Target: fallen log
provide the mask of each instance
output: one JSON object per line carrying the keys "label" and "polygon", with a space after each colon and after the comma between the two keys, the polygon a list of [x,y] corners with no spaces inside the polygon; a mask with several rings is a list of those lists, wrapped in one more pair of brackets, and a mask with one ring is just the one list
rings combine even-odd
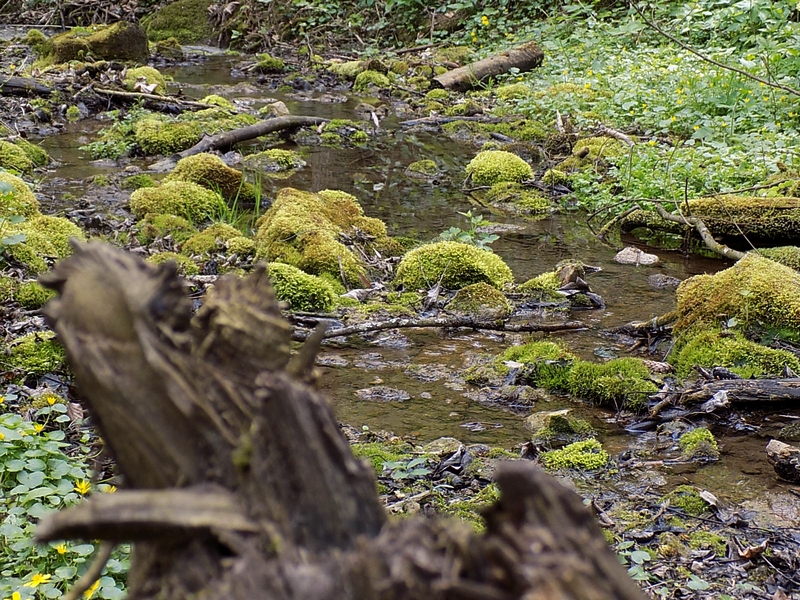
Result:
{"label": "fallen log", "polygon": [[[496,475],[502,499],[485,512],[486,531],[480,535],[459,521],[408,519],[389,522],[378,499],[373,469],[354,458],[327,400],[292,376],[299,363],[290,359],[290,326],[280,318],[280,308],[262,267],[244,278],[222,278],[209,293],[195,316],[173,264],[154,266],[120,250],[97,243],[80,245],[41,282],[59,293],[43,311],[64,345],[84,399],[126,486],[111,497],[104,495],[43,520],[39,539],[83,538],[116,541],[133,539],[128,598],[175,600],[191,597],[245,599],[511,600],[515,599],[642,600],[646,597],[627,574],[579,497],[524,460],[506,464]],[[307,344],[301,353],[308,357],[316,348]]]}
{"label": "fallen log", "polygon": [[766,448],[767,459],[773,467],[779,478],[794,483],[800,483],[800,448],[773,439],[768,444]]}
{"label": "fallen log", "polygon": [[108,96],[133,100],[149,100],[181,106],[202,109],[212,108],[215,106],[196,101],[181,99],[176,97],[143,92],[127,91],[93,87],[92,89],[97,93]]}
{"label": "fallen log", "polygon": [[693,387],[683,390],[680,395],[681,402],[685,404],[694,404],[704,402],[719,392],[726,392],[728,400],[732,402],[800,402],[800,378],[784,378],[782,379],[730,379],[700,382]]}
{"label": "fallen log", "polygon": [[465,66],[447,72],[432,79],[443,88],[464,91],[474,88],[486,79],[506,73],[514,67],[521,72],[529,71],[540,66],[545,55],[536,42],[529,42],[520,46]]}
{"label": "fallen log", "polygon": [[245,127],[202,138],[197,144],[168,158],[151,165],[152,170],[167,170],[176,163],[179,159],[205,152],[216,150],[226,150],[238,143],[283,130],[315,126],[328,122],[328,119],[317,117],[288,115],[268,119]]}
{"label": "fallen log", "polygon": [[[533,323],[529,322],[521,323],[506,322],[502,320],[482,320],[471,317],[450,317],[416,318],[400,317],[374,322],[367,322],[345,327],[327,330],[323,335],[323,339],[397,328],[465,328],[496,331],[517,332],[552,332],[583,329],[587,326],[579,321],[555,323]],[[292,341],[303,341],[308,338],[310,334],[301,330],[295,330],[292,334]]]}
{"label": "fallen log", "polygon": [[49,95],[54,91],[50,87],[43,84],[34,79],[14,76],[3,76],[0,80],[0,94],[5,95],[14,95],[29,96],[33,95],[44,96]]}

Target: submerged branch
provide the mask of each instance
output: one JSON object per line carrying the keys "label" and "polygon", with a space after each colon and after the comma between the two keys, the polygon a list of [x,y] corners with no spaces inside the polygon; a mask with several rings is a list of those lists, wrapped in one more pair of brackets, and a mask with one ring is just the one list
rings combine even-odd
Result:
{"label": "submerged branch", "polygon": [[737,261],[743,258],[746,253],[732,249],[729,247],[716,241],[711,233],[701,219],[696,217],[675,215],[667,211],[659,204],[655,204],[656,209],[662,218],[669,221],[693,226],[703,241],[707,248],[731,260]]}

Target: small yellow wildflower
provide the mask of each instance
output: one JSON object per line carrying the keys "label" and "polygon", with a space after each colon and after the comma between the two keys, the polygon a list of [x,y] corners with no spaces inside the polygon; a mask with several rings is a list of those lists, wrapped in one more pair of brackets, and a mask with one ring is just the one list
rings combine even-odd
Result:
{"label": "small yellow wildflower", "polygon": [[29,582],[24,584],[23,587],[37,588],[40,585],[46,583],[51,579],[51,575],[47,574],[44,575],[36,573]]}
{"label": "small yellow wildflower", "polygon": [[523,81],[524,78],[522,76],[518,76],[517,79],[517,81]]}
{"label": "small yellow wildflower", "polygon": [[648,104],[645,102],[643,102],[642,105],[643,108],[647,108]]}
{"label": "small yellow wildflower", "polygon": [[78,481],[74,487],[74,490],[83,496],[91,490],[91,484],[87,481],[82,479]]}
{"label": "small yellow wildflower", "polygon": [[10,71],[13,72],[16,70],[17,66],[14,64],[10,64],[9,67]]}
{"label": "small yellow wildflower", "polygon": [[789,112],[788,116],[790,117],[794,117],[795,115],[795,113],[793,112]]}
{"label": "small yellow wildflower", "polygon": [[677,104],[680,105],[683,103],[683,99],[679,98],[676,101]]}
{"label": "small yellow wildflower", "polygon": [[0,397],[0,404],[3,404],[5,401],[5,396],[3,395],[1,396]]}
{"label": "small yellow wildflower", "polygon": [[698,125],[694,125],[693,129],[696,131],[700,129],[700,126]]}
{"label": "small yellow wildflower", "polygon": [[748,97],[749,98],[745,98],[744,102],[747,103],[751,102],[750,101],[750,98]]}
{"label": "small yellow wildflower", "polygon": [[481,24],[484,26],[488,26],[489,24],[489,20],[487,16],[485,15],[484,14],[481,18]]}
{"label": "small yellow wildflower", "polygon": [[710,82],[709,85],[709,87],[714,87],[714,82]]}
{"label": "small yellow wildflower", "polygon": [[592,72],[594,71],[590,69],[587,74],[589,75],[587,76],[591,76],[595,73]]}
{"label": "small yellow wildflower", "polygon": [[768,102],[769,101],[769,97],[765,96],[761,99],[765,102]]}
{"label": "small yellow wildflower", "polygon": [[0,441],[4,440],[5,438],[4,434],[0,432]]}
{"label": "small yellow wildflower", "polygon": [[106,493],[114,493],[117,491],[117,487],[113,485],[108,484],[107,483],[102,491]]}
{"label": "small yellow wildflower", "polygon": [[90,598],[95,592],[98,588],[100,584],[99,578],[98,580],[93,583],[83,594],[84,599],[85,598]]}
{"label": "small yellow wildflower", "polygon": [[52,395],[47,395],[46,400],[47,404],[51,406],[55,404],[58,399],[58,398]]}
{"label": "small yellow wildflower", "polygon": [[591,88],[591,83],[585,83],[584,88],[587,89]]}
{"label": "small yellow wildflower", "polygon": [[655,140],[650,140],[648,143],[648,145],[653,146],[657,143],[656,142]]}
{"label": "small yellow wildflower", "polygon": [[44,426],[43,424],[35,423],[34,425],[34,429],[36,433],[40,433],[44,428]]}
{"label": "small yellow wildflower", "polygon": [[776,122],[776,127],[779,128],[781,127],[781,122]]}
{"label": "small yellow wildflower", "polygon": [[722,123],[721,121],[721,126],[724,127],[726,127],[728,124],[727,123],[723,121]]}
{"label": "small yellow wildflower", "polygon": [[678,119],[677,118],[676,116],[672,116],[671,119],[672,122],[674,122]]}
{"label": "small yellow wildflower", "polygon": [[56,544],[55,548],[58,554],[62,555],[66,553],[67,552],[67,548],[66,544],[62,543],[57,545]]}
{"label": "small yellow wildflower", "polygon": [[633,115],[635,114],[635,111],[634,110],[630,110],[630,114]]}

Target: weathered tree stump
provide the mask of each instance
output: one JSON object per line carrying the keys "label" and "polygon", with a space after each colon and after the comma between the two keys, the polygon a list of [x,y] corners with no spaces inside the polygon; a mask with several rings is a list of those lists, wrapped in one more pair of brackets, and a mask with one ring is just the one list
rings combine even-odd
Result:
{"label": "weathered tree stump", "polygon": [[435,82],[445,89],[453,89],[459,91],[465,91],[475,87],[488,78],[507,73],[510,69],[515,68],[522,72],[526,72],[538,67],[542,64],[544,54],[540,47],[533,41],[476,62],[447,72],[434,78]]}
{"label": "weathered tree stump", "polygon": [[102,244],[75,245],[75,252],[42,281],[60,294],[45,307],[46,315],[65,347],[81,392],[126,484],[115,495],[102,495],[43,521],[38,539],[83,538],[134,542],[129,579],[129,598],[332,599],[573,599],[600,600],[645,598],[615,557],[580,498],[526,462],[511,462],[497,474],[502,499],[486,512],[487,532],[480,536],[460,522],[414,519],[389,522],[378,499],[373,471],[353,457],[327,401],[301,380],[314,363],[308,348],[291,358],[289,326],[283,319],[263,268],[242,279],[223,279],[210,292],[194,317],[173,265],[152,266],[130,254]]}

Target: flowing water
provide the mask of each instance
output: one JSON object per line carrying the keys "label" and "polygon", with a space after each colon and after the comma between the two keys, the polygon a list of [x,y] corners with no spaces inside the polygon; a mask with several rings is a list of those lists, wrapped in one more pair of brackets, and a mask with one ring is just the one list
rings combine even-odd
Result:
{"label": "flowing water", "polygon": [[[331,399],[340,420],[355,426],[387,430],[425,442],[447,434],[468,442],[513,447],[527,440],[521,413],[476,401],[476,390],[453,376],[477,353],[496,353],[527,338],[522,335],[460,331],[448,336],[437,330],[415,329],[341,345],[324,346],[321,385]],[[457,213],[474,207],[462,191],[463,168],[477,150],[431,133],[405,133],[392,117],[382,123],[383,132],[369,149],[302,148],[307,166],[287,180],[264,180],[265,197],[284,186],[313,190],[342,189],[360,199],[367,215],[384,219],[392,235],[409,235],[428,241],[451,226],[466,227],[465,219]],[[553,335],[583,357],[625,355],[627,350],[602,332],[617,325],[660,315],[674,308],[674,290],[655,290],[646,282],[649,274],[661,273],[682,279],[728,266],[723,261],[656,250],[663,263],[657,267],[622,266],[612,260],[617,249],[596,239],[584,214],[568,212],[533,222],[516,217],[490,215],[491,220],[506,226],[491,248],[509,264],[518,283],[553,268],[558,261],[571,257],[603,269],[589,278],[591,288],[605,299],[606,309],[576,312],[570,317],[585,322],[587,329]],[[762,492],[779,488],[763,453],[768,434],[776,432],[782,418],[750,412],[744,417],[761,430],[758,434],[722,429],[719,439],[724,458],[716,465],[672,470],[676,482],[695,481],[728,499],[771,503]],[[196,98],[214,92],[256,107],[274,99],[284,100],[292,113],[337,118],[352,118],[357,97],[336,103],[303,100],[271,92],[247,80],[231,75],[232,58],[216,56],[166,72],[174,78],[173,86]],[[92,140],[94,132],[106,123],[91,119],[70,125],[64,133],[44,139],[43,145],[59,163],[41,187],[55,209],[64,209],[86,194],[96,193],[86,180],[96,174],[118,175],[120,166],[110,161],[90,162],[78,147]],[[553,410],[568,406],[602,432],[608,450],[617,454],[633,444],[649,444],[615,426],[613,413],[560,398],[538,404],[534,410]],[[433,158],[445,173],[436,183],[420,183],[403,175],[406,165],[422,158]],[[378,402],[361,399],[358,392],[380,384],[406,393],[406,401]],[[787,520],[798,519],[785,501],[781,506],[763,509],[788,512]],[[151,161],[135,161],[144,168]]]}

